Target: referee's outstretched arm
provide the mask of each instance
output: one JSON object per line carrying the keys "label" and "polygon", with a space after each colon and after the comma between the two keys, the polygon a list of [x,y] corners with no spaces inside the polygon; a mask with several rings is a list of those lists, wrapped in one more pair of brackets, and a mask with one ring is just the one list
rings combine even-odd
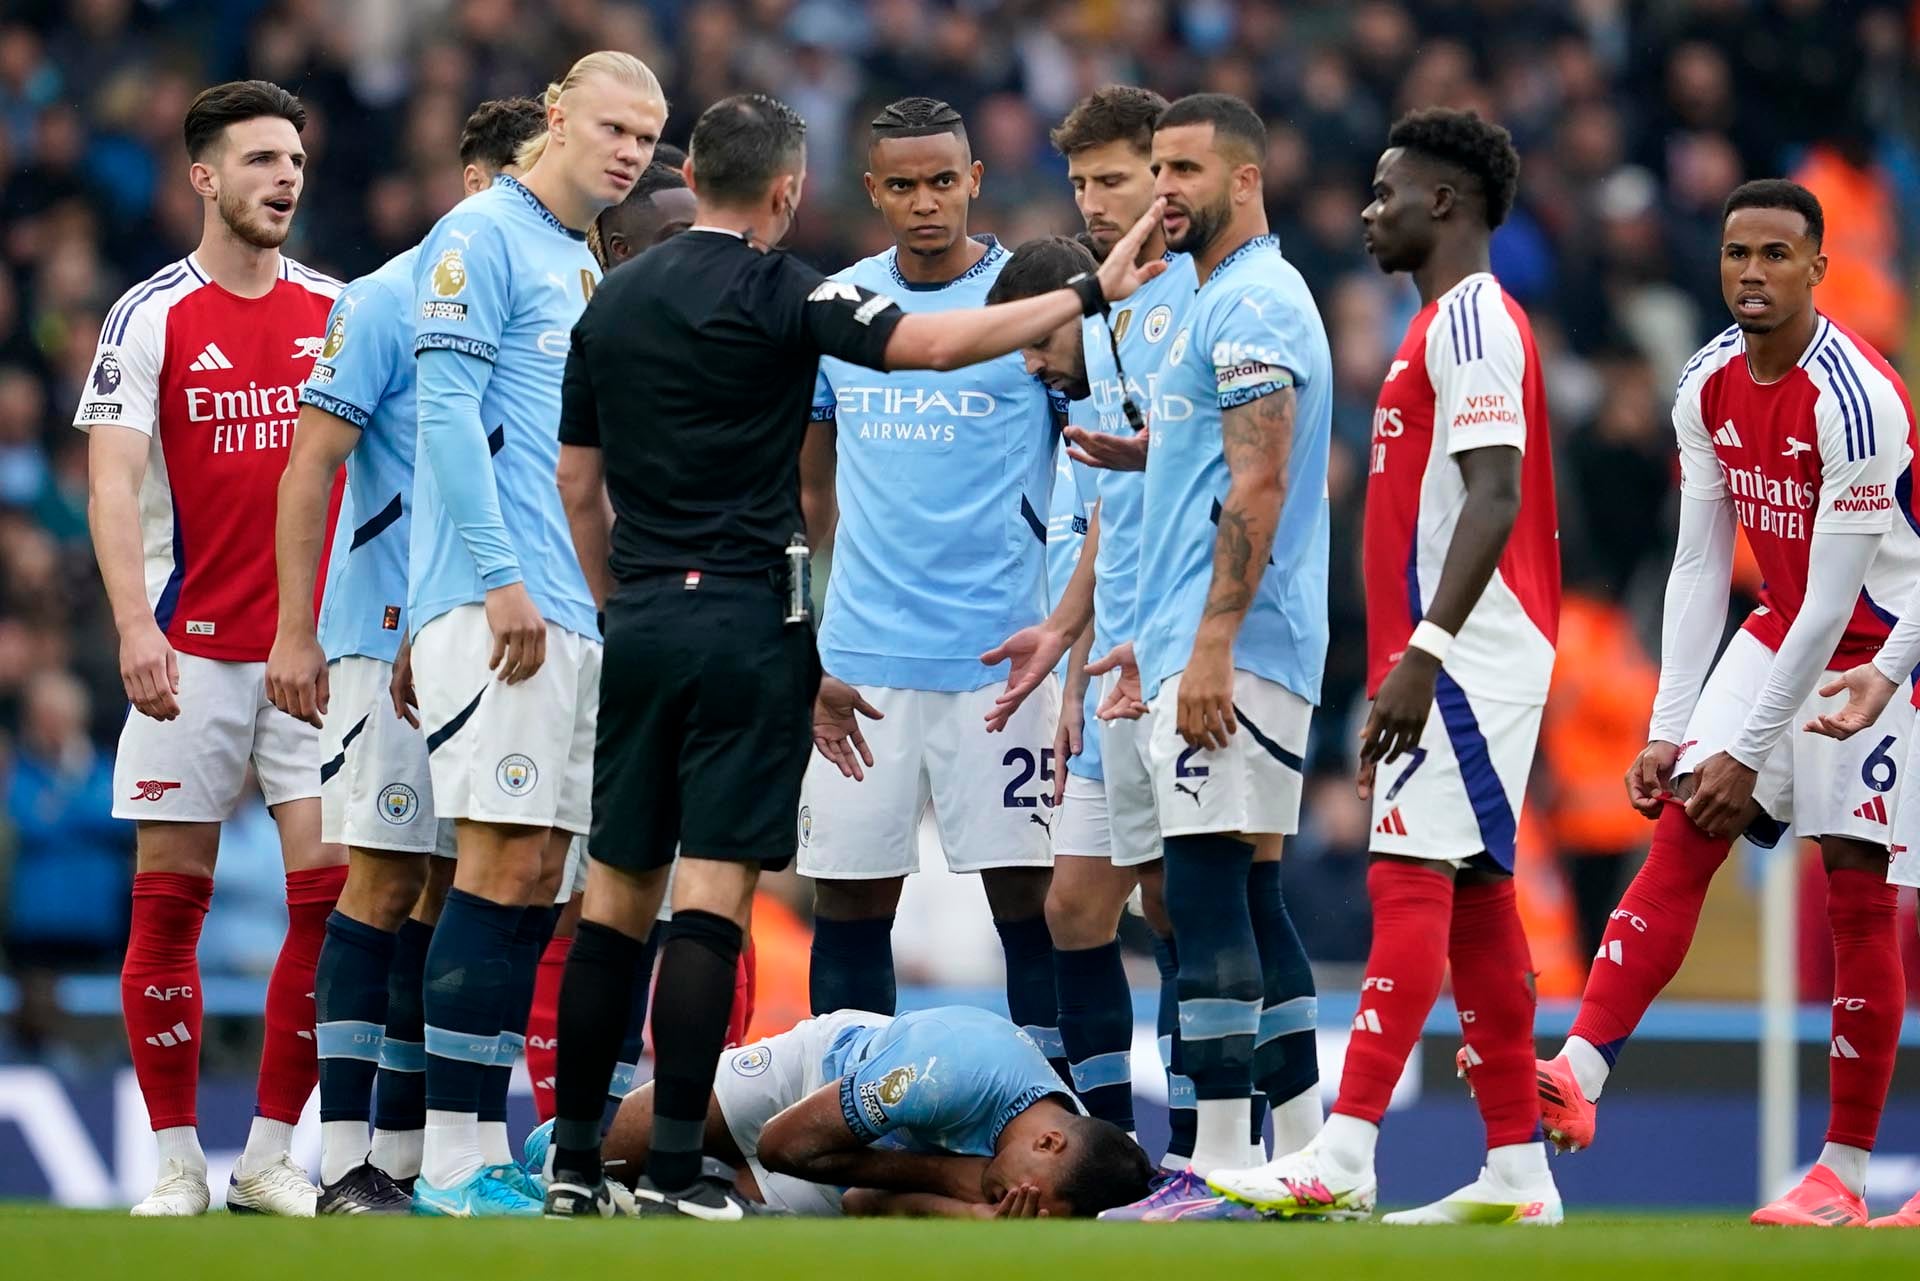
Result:
{"label": "referee's outstretched arm", "polygon": [[973,309],[905,315],[899,322],[885,348],[886,370],[927,368],[946,371],[992,359],[1032,344],[1078,316],[1104,313],[1111,302],[1122,299],[1166,269],[1161,259],[1137,265],[1133,256],[1160,220],[1166,202],[1157,198],[1100,266],[1096,275],[1076,278],[1072,286],[1022,300]]}

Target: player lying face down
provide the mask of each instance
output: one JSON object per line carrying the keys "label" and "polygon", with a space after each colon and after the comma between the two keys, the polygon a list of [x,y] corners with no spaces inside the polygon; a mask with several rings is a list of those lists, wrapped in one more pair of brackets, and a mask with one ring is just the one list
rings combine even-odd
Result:
{"label": "player lying face down", "polygon": [[[729,1053],[720,1065],[706,1123],[705,1153],[734,1172],[734,1190],[741,1198],[792,1213],[958,1217],[1088,1217],[1144,1195],[1153,1169],[1144,1152],[1117,1127],[1086,1117],[1032,1042],[1003,1017],[970,1007],[942,1007],[897,1017],[848,1010],[802,1023],[791,1031]],[[654,1122],[650,1084],[627,1096],[604,1143],[608,1175],[630,1181],[643,1169]]]}

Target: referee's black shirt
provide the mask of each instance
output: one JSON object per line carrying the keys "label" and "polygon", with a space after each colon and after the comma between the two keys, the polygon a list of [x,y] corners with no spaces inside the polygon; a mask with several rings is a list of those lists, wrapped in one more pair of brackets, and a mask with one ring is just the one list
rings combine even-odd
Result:
{"label": "referee's black shirt", "polygon": [[663,571],[750,573],[784,566],[787,543],[802,528],[797,461],[822,353],[876,369],[902,312],[890,300],[853,285],[834,282],[782,252],[762,253],[733,233],[697,229],[654,247],[604,278],[573,331],[565,372],[559,439],[565,444],[601,448],[615,516],[610,564],[618,582]]}

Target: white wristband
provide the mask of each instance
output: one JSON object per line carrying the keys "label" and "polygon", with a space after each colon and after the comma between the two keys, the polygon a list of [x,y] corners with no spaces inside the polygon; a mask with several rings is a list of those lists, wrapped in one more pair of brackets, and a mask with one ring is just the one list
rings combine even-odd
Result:
{"label": "white wristband", "polygon": [[1443,665],[1455,636],[1428,620],[1423,620],[1415,626],[1408,642],[1408,648],[1418,649],[1428,654]]}

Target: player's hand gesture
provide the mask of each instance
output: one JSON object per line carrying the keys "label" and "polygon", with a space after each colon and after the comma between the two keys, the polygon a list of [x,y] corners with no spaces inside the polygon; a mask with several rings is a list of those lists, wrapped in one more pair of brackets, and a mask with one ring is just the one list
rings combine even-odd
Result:
{"label": "player's hand gesture", "polygon": [[1731,839],[1738,836],[1756,815],[1752,796],[1758,773],[1723,751],[1710,756],[1693,774],[1695,786],[1693,794],[1685,803],[1686,815],[1695,825],[1711,835]]}
{"label": "player's hand gesture", "polygon": [[1096,710],[1096,717],[1101,720],[1138,719],[1149,710],[1142,696],[1142,688],[1133,643],[1129,641],[1118,646],[1101,659],[1087,663],[1085,670],[1089,677],[1101,676],[1116,669],[1120,674],[1119,679]]}
{"label": "player's hand gesture", "polygon": [[328,664],[324,653],[312,628],[296,629],[292,634],[284,629],[278,631],[271,648],[265,675],[266,693],[273,705],[283,712],[318,728],[327,711],[330,697]]}
{"label": "player's hand gesture", "polygon": [[411,665],[411,637],[404,637],[396,655],[390,682],[389,693],[396,716],[416,729],[421,728],[417,710],[419,705],[414,686]]}
{"label": "player's hand gesture", "polygon": [[120,647],[120,670],[127,697],[137,711],[156,720],[169,721],[178,717],[179,673],[177,655],[157,625],[149,619],[144,626],[137,626],[122,635]]}
{"label": "player's hand gesture", "polygon": [[1166,271],[1166,262],[1156,259],[1143,264],[1137,262],[1141,247],[1160,222],[1166,206],[1165,197],[1157,198],[1134,225],[1114,246],[1099,268],[1097,276],[1104,295],[1110,302],[1124,299],[1141,286]]}
{"label": "player's hand gesture", "polygon": [[1672,776],[1680,754],[1680,748],[1672,742],[1657,740],[1648,743],[1629,768],[1624,779],[1632,807],[1645,818],[1658,819],[1667,800],[1671,799]]}
{"label": "player's hand gesture", "polygon": [[817,750],[846,776],[860,782],[864,780],[864,768],[871,768],[876,761],[859,726],[859,717],[877,720],[885,717],[856,688],[834,677],[824,675],[816,699],[813,718],[813,733]]}
{"label": "player's hand gesture", "polygon": [[1078,697],[1063,698],[1053,746],[1055,765],[1052,805],[1057,809],[1062,802],[1069,772],[1069,761],[1081,753],[1084,743],[1084,694]]}
{"label": "player's hand gesture", "polygon": [[1025,700],[1056,667],[1075,639],[1041,623],[1022,628],[1000,644],[979,656],[982,663],[991,667],[1005,661],[1011,663],[1006,685],[984,718],[988,733],[1001,732]]}
{"label": "player's hand gesture", "polygon": [[1365,775],[1362,786],[1370,789],[1371,766],[1392,762],[1404,753],[1417,748],[1433,704],[1440,663],[1424,650],[1409,647],[1383,680],[1361,734],[1360,763]]}
{"label": "player's hand gesture", "polygon": [[501,680],[511,685],[533,678],[544,662],[548,628],[522,582],[517,582],[488,590],[485,600],[485,614],[493,639],[492,653],[488,664]]}
{"label": "player's hand gesture", "polygon": [[1899,688],[1897,684],[1884,676],[1872,663],[1856,665],[1819,689],[1821,697],[1832,697],[1844,693],[1848,696],[1846,704],[1838,710],[1815,717],[1802,727],[1806,731],[1842,740],[1874,724]]}
{"label": "player's hand gesture", "polygon": [[1096,431],[1069,425],[1063,433],[1069,444],[1068,456],[1087,466],[1114,471],[1145,471],[1151,444],[1151,430],[1143,430],[1137,433],[1112,433]]}
{"label": "player's hand gesture", "polygon": [[1238,729],[1233,700],[1233,656],[1231,643],[1196,641],[1185,671],[1179,677],[1177,727],[1182,738],[1189,746],[1206,750],[1223,750]]}

